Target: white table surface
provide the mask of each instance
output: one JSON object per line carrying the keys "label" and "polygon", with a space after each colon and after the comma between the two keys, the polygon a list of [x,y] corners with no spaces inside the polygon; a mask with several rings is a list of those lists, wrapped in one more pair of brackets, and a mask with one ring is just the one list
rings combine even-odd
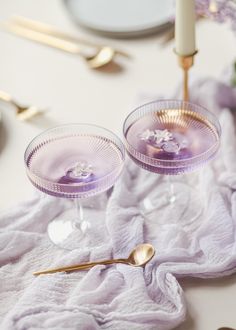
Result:
{"label": "white table surface", "polygon": [[[107,73],[89,70],[79,57],[67,54],[30,42],[0,31],[0,89],[7,91],[23,103],[32,104],[43,107],[48,107],[50,111],[47,116],[39,118],[31,123],[17,122],[12,108],[1,103],[3,121],[0,132],[0,209],[13,206],[14,204],[31,196],[33,189],[25,174],[23,159],[23,154],[27,145],[34,136],[46,128],[59,124],[75,122],[85,122],[98,124],[112,130],[121,136],[122,123],[126,115],[131,111],[135,99],[140,92],[160,93],[171,90],[180,79],[181,74],[172,51],[173,41],[163,47],[159,36],[151,36],[146,38],[130,40],[112,40],[92,35],[78,27],[72,22],[62,2],[58,0],[0,0],[0,21],[7,19],[11,14],[19,14],[56,25],[63,30],[97,41],[115,46],[128,52],[133,56],[132,60],[118,59],[123,69],[115,73]],[[188,305],[188,317],[185,323],[178,327],[178,330],[213,330],[223,325],[236,328],[235,298],[236,294],[236,275],[224,279],[212,280],[186,279],[180,281],[185,291]],[[218,77],[224,68],[236,58],[236,41],[235,37],[228,27],[204,20],[197,24],[197,46],[200,51],[197,57],[195,66],[192,70],[193,74]]]}

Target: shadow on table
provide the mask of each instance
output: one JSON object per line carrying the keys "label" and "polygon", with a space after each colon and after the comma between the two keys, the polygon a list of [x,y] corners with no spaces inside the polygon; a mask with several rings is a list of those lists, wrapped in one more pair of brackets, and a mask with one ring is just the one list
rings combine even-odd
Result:
{"label": "shadow on table", "polygon": [[113,61],[108,64],[96,70],[99,72],[110,74],[117,74],[121,73],[125,70],[123,66],[120,64],[114,61]]}

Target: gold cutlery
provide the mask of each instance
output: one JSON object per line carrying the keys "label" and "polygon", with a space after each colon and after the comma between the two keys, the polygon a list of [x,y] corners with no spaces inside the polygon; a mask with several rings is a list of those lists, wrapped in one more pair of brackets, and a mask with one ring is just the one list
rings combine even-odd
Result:
{"label": "gold cutlery", "polygon": [[114,58],[117,53],[114,49],[108,46],[93,47],[93,51],[91,55],[91,49],[85,49],[85,47],[81,47],[76,39],[56,30],[50,26],[50,28],[42,23],[33,21],[33,26],[31,20],[19,17],[14,17],[4,24],[4,27],[9,31],[15,34],[25,38],[48,46],[54,48],[59,49],[72,54],[81,56],[86,62],[89,67],[93,69],[98,69],[107,65],[112,62]]}
{"label": "gold cutlery", "polygon": [[28,120],[37,115],[41,114],[45,112],[45,110],[40,109],[34,106],[22,106],[17,103],[12,97],[11,95],[3,91],[0,91],[0,100],[12,104],[16,109],[16,113],[17,119],[21,120],[22,121]]}
{"label": "gold cutlery", "polygon": [[150,244],[142,244],[137,246],[136,246],[134,250],[130,253],[129,257],[125,259],[114,259],[92,262],[85,263],[83,264],[70,266],[57,268],[39,271],[32,273],[35,275],[46,274],[58,272],[66,272],[78,270],[85,270],[90,268],[96,265],[107,265],[111,264],[120,263],[129,265],[137,267],[145,266],[147,262],[151,260],[155,253],[155,251],[154,247]]}
{"label": "gold cutlery", "polygon": [[[52,26],[48,24],[17,15],[15,15],[11,17],[10,21],[11,21],[26,28],[49,35],[68,41],[70,41],[74,42],[78,44],[83,44],[93,48],[96,48],[98,50],[108,46],[105,46],[97,43],[80,38],[74,36],[59,30],[53,26]],[[123,51],[109,47],[114,50],[115,54],[121,55],[125,57],[130,58],[129,54]]]}

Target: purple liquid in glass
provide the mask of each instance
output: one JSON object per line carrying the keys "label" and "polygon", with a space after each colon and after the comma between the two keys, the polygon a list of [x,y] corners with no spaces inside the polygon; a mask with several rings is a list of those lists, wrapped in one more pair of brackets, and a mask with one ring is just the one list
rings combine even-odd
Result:
{"label": "purple liquid in glass", "polygon": [[29,153],[26,162],[28,170],[28,175],[33,184],[39,189],[51,195],[62,197],[86,197],[107,190],[113,185],[121,171],[123,164],[123,154],[117,145],[111,140],[101,136],[86,134],[57,137],[53,139],[49,139],[35,145]]}
{"label": "purple liquid in glass", "polygon": [[[169,109],[167,110],[153,111],[131,119],[130,123],[124,133],[126,140],[126,146],[130,156],[138,165],[150,171],[163,174],[177,174],[189,171],[209,160],[216,152],[219,146],[219,136],[215,127],[208,119],[198,112],[181,109]],[[130,115],[135,117],[135,112]]]}

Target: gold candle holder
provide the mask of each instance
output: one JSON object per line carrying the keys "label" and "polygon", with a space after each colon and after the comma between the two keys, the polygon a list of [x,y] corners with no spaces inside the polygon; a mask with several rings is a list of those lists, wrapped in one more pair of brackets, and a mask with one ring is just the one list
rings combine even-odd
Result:
{"label": "gold candle holder", "polygon": [[184,56],[183,55],[179,55],[174,49],[175,54],[178,56],[178,61],[179,65],[183,70],[183,99],[184,101],[188,101],[189,100],[189,96],[188,79],[188,75],[189,69],[193,66],[194,62],[194,57],[198,52],[197,50],[192,54]]}

